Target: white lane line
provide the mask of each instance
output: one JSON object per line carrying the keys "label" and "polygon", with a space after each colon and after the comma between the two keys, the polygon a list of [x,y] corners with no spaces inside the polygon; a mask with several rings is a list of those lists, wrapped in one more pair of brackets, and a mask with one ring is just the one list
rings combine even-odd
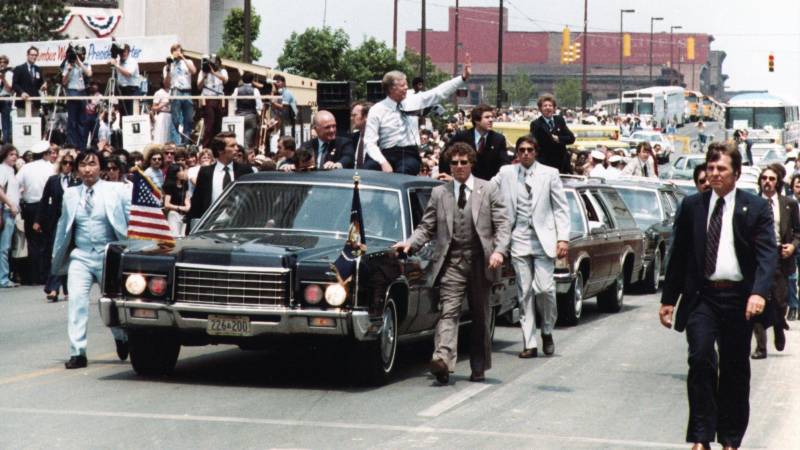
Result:
{"label": "white lane line", "polygon": [[409,426],[380,424],[289,420],[267,419],[225,416],[199,416],[175,414],[161,414],[103,411],[69,410],[0,407],[0,412],[23,414],[72,416],[153,420],[160,421],[168,420],[190,422],[231,423],[276,426],[292,426],[296,427],[346,429],[354,430],[400,432],[420,434],[443,434],[465,436],[520,439],[529,443],[544,440],[559,442],[572,442],[605,446],[651,448],[684,449],[687,444],[614,439],[513,432],[503,432],[486,430]]}
{"label": "white lane line", "polygon": [[443,400],[416,414],[422,417],[436,417],[471,398],[479,393],[492,386],[489,384],[474,384],[453,394]]}

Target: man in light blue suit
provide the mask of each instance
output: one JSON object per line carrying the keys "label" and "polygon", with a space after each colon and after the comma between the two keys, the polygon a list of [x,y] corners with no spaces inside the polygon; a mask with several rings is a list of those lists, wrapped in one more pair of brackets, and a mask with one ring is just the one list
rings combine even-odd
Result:
{"label": "man in light blue suit", "polygon": [[537,145],[534,138],[529,135],[518,138],[516,145],[516,152],[519,163],[503,166],[492,181],[504,195],[508,206],[512,232],[510,249],[512,264],[515,270],[523,336],[523,348],[519,358],[530,358],[538,356],[535,313],[541,316],[542,341],[544,353],[550,357],[554,352],[553,330],[557,316],[556,290],[554,279],[554,265],[556,258],[567,257],[570,225],[567,201],[558,170],[536,161]]}
{"label": "man in light blue suit", "polygon": [[[66,189],[63,199],[62,214],[57,225],[52,262],[52,275],[68,275],[68,286],[70,294],[68,309],[68,330],[70,359],[64,364],[67,369],[86,367],[87,326],[89,313],[90,293],[93,283],[101,283],[102,270],[105,248],[108,243],[126,238],[131,200],[131,190],[126,184],[111,183],[100,180],[101,160],[96,152],[85,152],[77,156],[78,172],[83,184]],[[128,357],[127,336],[121,328],[111,328],[116,342],[118,356],[123,360]]]}

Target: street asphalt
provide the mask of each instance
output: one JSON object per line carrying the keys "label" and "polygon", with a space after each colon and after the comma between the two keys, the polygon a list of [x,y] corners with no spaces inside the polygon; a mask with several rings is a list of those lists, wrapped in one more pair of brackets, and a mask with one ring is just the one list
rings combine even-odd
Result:
{"label": "street asphalt", "polygon": [[[284,347],[263,351],[242,351],[232,346],[184,347],[173,376],[152,380],[136,376],[129,363],[117,360],[110,331],[102,325],[93,301],[89,326],[88,368],[68,371],[62,365],[67,356],[66,302],[46,303],[40,288],[24,287],[0,292],[0,449],[232,448],[355,449],[365,448],[558,449],[689,448],[683,441],[688,414],[686,395],[686,344],[684,335],[660,327],[657,317],[658,295],[626,296],[624,310],[615,314],[598,313],[593,298],[587,301],[580,326],[555,330],[556,355],[527,360],[519,359],[521,332],[516,326],[498,326],[494,342],[493,367],[484,383],[469,383],[469,360],[462,356],[449,386],[439,388],[427,371],[430,343],[400,347],[398,376],[383,388],[353,384],[341,357],[329,348]],[[777,354],[771,346],[768,359],[753,362],[750,424],[744,444],[745,448],[799,449],[800,441],[800,322],[791,322],[786,351]]]}

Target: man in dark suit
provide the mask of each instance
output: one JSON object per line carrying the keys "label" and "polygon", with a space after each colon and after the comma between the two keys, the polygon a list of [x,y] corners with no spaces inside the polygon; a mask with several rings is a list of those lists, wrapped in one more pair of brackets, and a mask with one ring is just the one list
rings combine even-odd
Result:
{"label": "man in dark suit", "polygon": [[315,166],[317,170],[325,170],[346,168],[351,169],[354,167],[355,157],[355,151],[352,140],[348,137],[336,136],[336,120],[332,113],[325,110],[319,110],[314,118],[313,125],[317,134],[317,138],[305,142],[301,148],[305,149],[314,155]]}
{"label": "man in dark suit", "polygon": [[[776,244],[771,210],[764,199],[734,187],[741,172],[742,158],[737,148],[721,143],[711,143],[706,157],[707,175],[713,190],[690,196],[684,199],[676,215],[672,245],[664,284],[659,315],[662,326],[671,327],[676,303],[683,297],[675,312],[674,327],[676,331],[686,330],[689,349],[688,390],[690,417],[687,429],[687,441],[694,444],[693,449],[710,448],[708,444],[716,438],[726,449],[740,447],[749,420],[750,350],[754,317],[762,313],[770,293],[776,268]],[[719,349],[719,359],[715,350],[715,343]]]}
{"label": "man in dark suit", "polygon": [[67,292],[66,276],[52,275],[50,266],[55,236],[56,227],[61,214],[64,191],[69,187],[80,185],[82,181],[75,177],[74,164],[74,157],[68,154],[61,157],[58,168],[59,173],[49,177],[44,187],[42,197],[39,203],[32,228],[33,232],[43,234],[46,244],[44,255],[44,269],[48,275],[44,288],[48,301],[57,302],[59,290],[63,287],[65,296]]}
{"label": "man in dark suit", "polygon": [[[14,68],[12,87],[17,96],[24,100],[30,97],[38,97],[41,89],[46,89],[46,83],[42,75],[41,69],[35,64],[38,57],[39,52],[38,48],[31,46],[27,52],[27,62]],[[23,108],[18,111],[20,116],[25,116],[24,101],[18,101],[16,104],[17,108]],[[39,102],[33,103],[33,113],[35,116],[39,106]]]}
{"label": "man in dark suit", "polygon": [[800,215],[798,211],[798,205],[796,201],[781,194],[784,188],[783,183],[785,172],[782,164],[772,164],[762,170],[759,179],[761,195],[770,205],[775,222],[776,258],[778,268],[775,273],[773,288],[764,314],[755,320],[754,329],[757,345],[751,357],[755,359],[763,359],[767,357],[767,328],[774,325],[774,340],[775,348],[779,351],[783,351],[786,341],[784,330],[788,328],[785,319],[788,307],[788,277],[794,273],[795,269],[794,253],[800,242]]}
{"label": "man in dark suit", "polygon": [[537,105],[542,115],[531,123],[530,130],[539,146],[537,161],[541,163],[558,169],[560,173],[571,173],[571,158],[566,146],[575,142],[575,136],[568,128],[563,117],[555,114],[557,105],[555,97],[550,94],[544,94],[538,100]]}
{"label": "man in dark suit", "polygon": [[[471,111],[471,119],[474,129],[461,131],[454,135],[448,144],[450,146],[457,142],[464,142],[477,151],[477,160],[472,174],[478,178],[485,180],[491,180],[499,171],[503,165],[510,164],[511,160],[508,155],[505,137],[492,129],[494,118],[494,108],[485,104],[480,104]],[[450,165],[446,158],[441,158],[439,165],[439,174],[450,174]],[[439,179],[450,179],[443,176]]]}
{"label": "man in dark suit", "polygon": [[248,165],[234,162],[234,157],[238,149],[235,133],[223,132],[216,135],[211,141],[210,148],[216,159],[216,163],[201,168],[198,173],[196,186],[191,199],[191,204],[188,219],[200,218],[212,204],[232,182],[248,174],[253,173],[253,169]]}
{"label": "man in dark suit", "polygon": [[350,138],[354,146],[355,151],[354,168],[364,168],[366,163],[372,160],[366,154],[364,143],[364,134],[366,126],[366,122],[369,110],[372,105],[370,102],[363,102],[359,101],[352,104],[350,116],[353,130],[350,136]]}

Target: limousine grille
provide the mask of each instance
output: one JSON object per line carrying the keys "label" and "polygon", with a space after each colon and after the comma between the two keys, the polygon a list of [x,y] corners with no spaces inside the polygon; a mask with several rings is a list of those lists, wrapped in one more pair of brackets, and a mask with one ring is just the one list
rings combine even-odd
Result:
{"label": "limousine grille", "polygon": [[236,270],[223,267],[214,267],[176,266],[176,301],[201,304],[240,306],[288,306],[290,279],[288,270],[264,271],[252,271],[245,268]]}

